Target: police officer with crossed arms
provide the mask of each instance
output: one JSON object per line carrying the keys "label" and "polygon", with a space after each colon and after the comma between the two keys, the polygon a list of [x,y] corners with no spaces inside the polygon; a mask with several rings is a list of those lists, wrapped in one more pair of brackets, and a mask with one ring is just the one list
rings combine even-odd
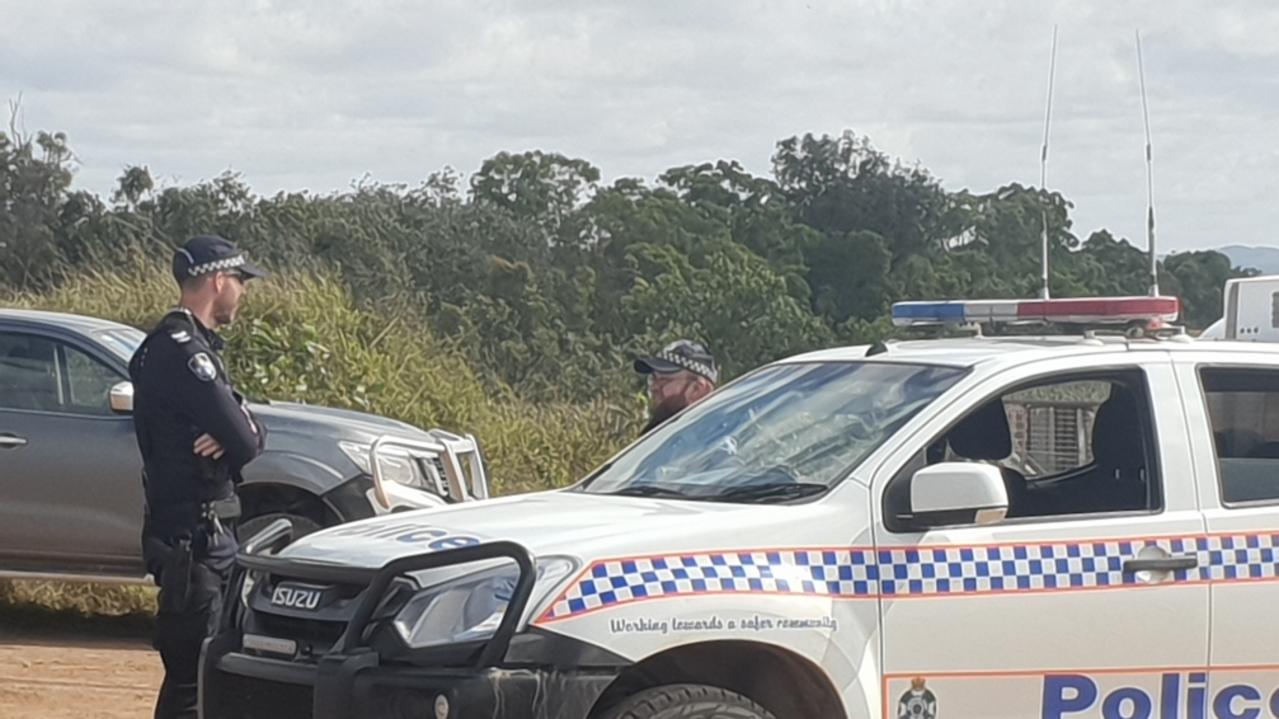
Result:
{"label": "police officer with crossed arms", "polygon": [[197,716],[198,660],[202,644],[219,612],[223,585],[235,556],[236,544],[232,531],[240,510],[235,490],[240,470],[263,450],[265,434],[230,381],[219,354],[224,342],[215,331],[234,320],[249,279],[266,275],[231,242],[214,234],[193,237],[175,252],[172,269],[181,291],[180,304],[164,316],[139,347],[129,365],[135,393],[134,420],[143,461],[146,510],[143,531],[143,557],[160,590],[155,642],[166,672],[154,712],[157,719]]}

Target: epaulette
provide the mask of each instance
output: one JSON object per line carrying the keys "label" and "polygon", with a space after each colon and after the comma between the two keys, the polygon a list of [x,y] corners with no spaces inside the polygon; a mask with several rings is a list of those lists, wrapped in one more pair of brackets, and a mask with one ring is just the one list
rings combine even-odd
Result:
{"label": "epaulette", "polygon": [[180,317],[186,320],[188,327],[175,326],[167,328],[167,334],[178,344],[185,344],[190,342],[193,338],[193,332],[195,324],[189,311],[182,307],[178,307],[169,311],[165,316],[166,320],[171,317]]}

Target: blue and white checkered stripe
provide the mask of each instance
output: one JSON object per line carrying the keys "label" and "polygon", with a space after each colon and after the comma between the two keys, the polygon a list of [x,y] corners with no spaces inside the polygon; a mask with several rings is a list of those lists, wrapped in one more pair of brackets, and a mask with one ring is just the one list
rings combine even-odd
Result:
{"label": "blue and white checkered stripe", "polygon": [[602,561],[588,568],[542,619],[560,618],[615,604],[651,598],[718,593],[754,593],[852,596],[873,594],[877,569],[871,553],[860,550],[790,549],[684,554]]}
{"label": "blue and white checkered stripe", "polygon": [[1258,534],[1218,535],[1182,540],[1186,551],[1173,553],[1189,553],[1191,546],[1199,558],[1199,565],[1196,569],[1178,572],[1176,578],[1212,582],[1271,580],[1279,578],[1279,532]]}
{"label": "blue and white checkered stripe", "polygon": [[878,550],[866,548],[721,551],[599,561],[584,571],[538,621],[556,620],[619,604],[650,599],[725,593],[791,594],[837,598],[899,598],[1010,592],[1066,591],[1140,586],[1137,576],[1123,573],[1123,563],[1148,545],[1157,545],[1172,555],[1197,554],[1199,567],[1176,572],[1175,581],[1218,582],[1276,579],[1279,533],[1152,539],[1130,539],[959,547],[908,547]]}

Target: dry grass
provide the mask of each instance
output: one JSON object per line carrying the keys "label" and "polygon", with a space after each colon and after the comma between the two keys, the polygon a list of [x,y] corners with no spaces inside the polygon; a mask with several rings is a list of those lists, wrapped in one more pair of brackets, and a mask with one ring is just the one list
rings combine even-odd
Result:
{"label": "dry grass", "polygon": [[15,580],[0,583],[0,614],[4,615],[7,628],[20,629],[24,623],[44,624],[52,620],[73,622],[81,618],[109,616],[119,618],[124,625],[147,625],[155,609],[155,589],[148,586]]}

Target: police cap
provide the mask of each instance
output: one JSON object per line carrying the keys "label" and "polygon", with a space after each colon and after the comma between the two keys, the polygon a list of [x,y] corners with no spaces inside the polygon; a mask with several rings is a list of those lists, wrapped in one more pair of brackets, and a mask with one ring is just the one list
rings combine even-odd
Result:
{"label": "police cap", "polygon": [[667,345],[654,355],[634,360],[634,371],[644,374],[654,373],[667,374],[683,371],[689,371],[704,377],[713,383],[717,382],[719,371],[713,356],[702,344],[686,339],[681,339]]}
{"label": "police cap", "polygon": [[175,279],[180,283],[190,278],[216,272],[239,272],[245,279],[266,277],[267,273],[256,265],[249,261],[245,253],[229,240],[217,235],[199,235],[189,239],[175,251],[172,267]]}

